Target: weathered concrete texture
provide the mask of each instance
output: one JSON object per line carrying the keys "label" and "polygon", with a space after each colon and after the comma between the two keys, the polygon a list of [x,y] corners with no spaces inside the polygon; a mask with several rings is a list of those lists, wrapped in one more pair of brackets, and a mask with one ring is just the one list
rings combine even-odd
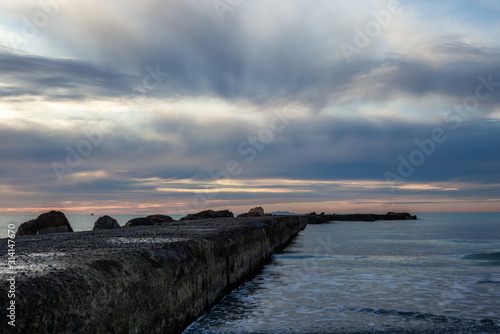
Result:
{"label": "weathered concrete texture", "polygon": [[[256,218],[228,218],[183,222],[170,222],[164,225],[141,226],[129,228],[49,235],[16,237],[16,251],[18,255],[18,269],[16,275],[16,328],[8,332],[27,333],[179,333],[194,320],[208,310],[226,294],[259,271],[270,260],[272,253],[279,251],[307,224],[307,216],[277,216]],[[7,328],[6,306],[8,302],[6,285],[0,285],[0,328]],[[0,280],[5,281],[10,274],[4,265],[0,270]],[[4,238],[0,243],[1,254],[7,254],[7,242]]]}

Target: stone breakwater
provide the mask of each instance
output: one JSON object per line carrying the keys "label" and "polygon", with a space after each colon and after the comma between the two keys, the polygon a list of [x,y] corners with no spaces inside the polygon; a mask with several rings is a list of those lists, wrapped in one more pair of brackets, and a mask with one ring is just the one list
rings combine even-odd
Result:
{"label": "stone breakwater", "polygon": [[[264,264],[270,260],[272,254],[281,250],[307,225],[308,216],[273,216],[271,217],[225,218],[164,223],[159,225],[83,232],[34,235],[16,237],[16,267],[13,274],[3,259],[0,269],[0,278],[4,283],[12,274],[16,279],[15,283],[16,327],[9,326],[6,307],[9,303],[7,283],[0,285],[0,332],[12,333],[179,333],[194,320],[212,307],[225,295],[261,270]],[[6,239],[1,239],[2,258],[8,253]]]}
{"label": "stone breakwater", "polygon": [[310,213],[308,216],[308,224],[321,224],[338,221],[357,221],[372,222],[376,221],[399,220],[416,220],[417,216],[413,215],[413,216],[406,212],[399,213],[393,212],[389,212],[386,214],[329,214],[320,213],[322,214]]}

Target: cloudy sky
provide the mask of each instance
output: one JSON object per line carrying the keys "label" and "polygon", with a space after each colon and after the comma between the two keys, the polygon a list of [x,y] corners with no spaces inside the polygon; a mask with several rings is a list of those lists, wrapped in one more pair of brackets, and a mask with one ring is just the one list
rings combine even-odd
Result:
{"label": "cloudy sky", "polygon": [[34,214],[55,208],[71,214],[120,214],[149,213],[179,214],[207,209],[231,209],[238,214],[260,204],[268,211],[384,212],[398,210],[415,212],[500,211],[500,3],[495,0],[394,1],[382,0],[140,0],[79,1],[63,0],[0,2],[0,214]]}

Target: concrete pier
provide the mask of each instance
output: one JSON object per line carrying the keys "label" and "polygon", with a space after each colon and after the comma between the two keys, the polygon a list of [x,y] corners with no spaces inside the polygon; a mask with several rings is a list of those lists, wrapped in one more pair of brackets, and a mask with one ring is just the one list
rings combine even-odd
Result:
{"label": "concrete pier", "polygon": [[[226,218],[181,222],[171,222],[160,225],[71,233],[62,233],[32,236],[15,237],[16,266],[13,272],[7,265],[7,239],[0,239],[0,249],[3,261],[0,270],[0,280],[6,284],[0,284],[0,332],[11,333],[179,333],[194,320],[215,305],[221,298],[239,285],[259,272],[270,259],[272,254],[284,248],[307,223],[307,216],[272,216],[255,218]],[[8,325],[9,286],[7,281],[11,276],[15,276],[15,327]]]}

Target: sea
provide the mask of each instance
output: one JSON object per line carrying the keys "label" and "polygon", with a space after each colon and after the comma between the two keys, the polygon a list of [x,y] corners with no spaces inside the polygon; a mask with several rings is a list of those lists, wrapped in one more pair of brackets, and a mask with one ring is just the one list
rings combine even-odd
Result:
{"label": "sea", "polygon": [[308,225],[282,253],[274,255],[271,263],[258,275],[225,297],[218,305],[187,328],[184,333],[429,333],[500,333],[500,213],[481,213],[439,214],[418,214],[419,219],[414,221],[342,222],[323,225]]}
{"label": "sea", "polygon": [[[183,334],[198,333],[372,333],[500,333],[500,213],[417,213],[418,221],[341,222],[319,225],[308,225],[283,252],[274,255],[271,262],[253,279],[245,283],[228,295],[209,312],[190,325]],[[97,216],[68,216],[75,231],[91,230]],[[0,216],[0,233],[6,235],[8,222],[19,224],[36,216]],[[114,216],[121,225],[140,215]]]}

